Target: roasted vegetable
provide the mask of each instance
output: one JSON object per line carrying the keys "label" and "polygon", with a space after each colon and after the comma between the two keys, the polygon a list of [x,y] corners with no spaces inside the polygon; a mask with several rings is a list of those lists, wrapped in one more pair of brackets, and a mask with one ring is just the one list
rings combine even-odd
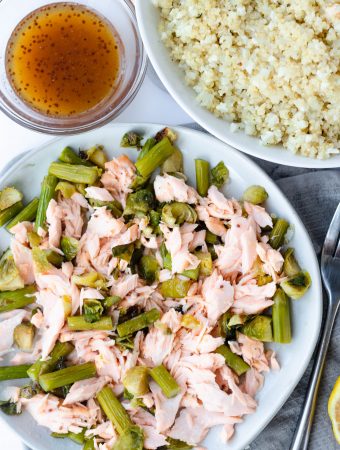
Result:
{"label": "roasted vegetable", "polygon": [[299,299],[306,293],[309,288],[311,284],[311,277],[307,271],[301,271],[292,276],[285,280],[280,283],[281,287],[288,296],[295,300]]}
{"label": "roasted vegetable", "polygon": [[252,204],[257,205],[264,203],[267,199],[268,198],[268,194],[264,188],[264,187],[257,185],[252,185],[245,190],[243,194],[243,200]]}
{"label": "roasted vegetable", "polygon": [[215,167],[211,169],[211,184],[215,185],[217,188],[221,188],[227,181],[229,176],[229,171],[227,167],[225,165],[223,161],[220,161]]}
{"label": "roasted vegetable", "polygon": [[251,338],[264,342],[272,342],[273,338],[272,333],[272,328],[271,324],[272,320],[271,317],[259,315],[253,319],[242,326],[240,330],[242,333]]}
{"label": "roasted vegetable", "polygon": [[16,326],[14,330],[13,336],[14,342],[20,350],[24,351],[28,351],[32,350],[35,333],[35,327],[30,323],[25,322]]}
{"label": "roasted vegetable", "polygon": [[170,227],[174,227],[176,225],[180,225],[185,222],[190,223],[195,223],[197,220],[197,214],[195,210],[188,204],[179,202],[173,202],[165,205],[162,210],[162,221]]}
{"label": "roasted vegetable", "polygon": [[0,260],[0,291],[15,291],[24,288],[24,283],[15,264],[13,256],[11,252],[7,250],[2,256]]}
{"label": "roasted vegetable", "polygon": [[149,377],[148,368],[144,366],[136,366],[129,369],[125,374],[123,380],[123,384],[127,391],[134,396],[140,396],[144,395],[149,391],[148,378]]}

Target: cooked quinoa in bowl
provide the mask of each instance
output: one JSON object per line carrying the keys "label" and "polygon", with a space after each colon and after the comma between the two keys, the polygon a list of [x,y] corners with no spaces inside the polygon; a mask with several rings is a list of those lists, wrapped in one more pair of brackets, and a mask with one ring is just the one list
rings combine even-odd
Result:
{"label": "cooked quinoa in bowl", "polygon": [[169,49],[173,60],[184,70],[186,82],[196,91],[198,102],[217,116],[229,122],[232,132],[242,128],[247,134],[258,136],[264,145],[281,144],[292,152],[315,158],[324,159],[339,153],[340,117],[340,5],[333,0],[325,1],[298,0],[294,2],[265,0],[250,1],[246,0],[231,1],[213,0],[152,0],[160,9],[161,16],[160,27],[161,38]]}

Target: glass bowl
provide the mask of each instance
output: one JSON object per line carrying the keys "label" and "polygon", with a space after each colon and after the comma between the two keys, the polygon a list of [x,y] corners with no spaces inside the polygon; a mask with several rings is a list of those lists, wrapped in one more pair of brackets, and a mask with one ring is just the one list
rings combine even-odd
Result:
{"label": "glass bowl", "polygon": [[[19,124],[33,130],[56,135],[74,134],[86,131],[103,125],[119,115],[131,102],[140,88],[146,72],[147,59],[139,33],[135,17],[133,3],[129,0],[82,0],[78,1],[70,0],[17,0],[2,0],[0,4],[0,17],[6,18],[2,23],[2,28],[0,36],[0,109],[8,116]],[[48,116],[34,109],[20,99],[12,88],[6,73],[5,59],[7,43],[14,29],[22,19],[34,10],[49,4],[66,2],[84,5],[103,16],[111,25],[120,38],[121,44],[121,73],[120,82],[112,94],[89,110],[77,115],[66,117]]]}

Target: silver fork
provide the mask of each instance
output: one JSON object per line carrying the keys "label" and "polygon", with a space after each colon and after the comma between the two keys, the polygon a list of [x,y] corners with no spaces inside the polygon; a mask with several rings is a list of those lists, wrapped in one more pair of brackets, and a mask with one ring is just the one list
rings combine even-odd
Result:
{"label": "silver fork", "polygon": [[340,241],[339,237],[340,231],[340,203],[339,203],[327,233],[324,244],[321,259],[321,272],[324,285],[328,294],[327,309],[326,317],[323,326],[315,355],[315,359],[311,374],[303,408],[293,439],[290,450],[307,450],[313,419],[317,399],[317,395],[326,356],[330,340],[335,319],[340,302]]}

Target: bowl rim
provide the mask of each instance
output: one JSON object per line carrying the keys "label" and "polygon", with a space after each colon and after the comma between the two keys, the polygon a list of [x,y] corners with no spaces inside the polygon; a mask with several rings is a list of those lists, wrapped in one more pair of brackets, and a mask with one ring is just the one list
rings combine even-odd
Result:
{"label": "bowl rim", "polygon": [[132,0],[119,0],[127,9],[135,35],[139,53],[139,63],[135,77],[131,79],[130,85],[127,87],[127,91],[121,102],[112,109],[108,111],[94,120],[68,127],[66,118],[66,124],[62,126],[51,124],[46,124],[42,121],[38,123],[34,120],[25,117],[18,111],[12,107],[11,102],[7,102],[0,89],[0,111],[16,123],[32,131],[60,136],[77,134],[89,131],[105,125],[118,116],[129,106],[136,96],[144,80],[147,71],[148,63],[148,59],[139,30],[135,12],[135,8]]}
{"label": "bowl rim", "polygon": [[[296,154],[280,146],[274,147],[275,152],[268,146],[263,146],[264,151],[260,151],[250,145],[241,143],[237,133],[229,132],[221,132],[211,121],[219,119],[212,113],[199,104],[188,101],[180,94],[176,81],[172,75],[175,70],[171,71],[161,63],[165,56],[168,62],[174,67],[176,64],[171,62],[171,58],[169,53],[162,41],[157,30],[158,39],[154,39],[154,28],[157,26],[150,13],[150,7],[157,9],[153,4],[152,0],[135,0],[135,7],[137,20],[140,33],[147,53],[150,61],[156,73],[167,90],[172,97],[185,112],[197,123],[215,137],[232,147],[249,155],[263,160],[288,166],[306,168],[317,169],[340,168],[340,154],[332,156],[327,159],[319,159]],[[249,136],[242,130],[239,134],[253,139],[260,143],[259,137]],[[183,76],[183,88],[186,92],[193,91],[191,87],[186,85]],[[203,116],[209,114],[213,120],[207,120]],[[228,122],[224,121],[226,125],[226,131],[228,126]]]}
{"label": "bowl rim", "polygon": [[[258,436],[284,405],[303,376],[312,357],[318,340],[323,315],[322,302],[323,297],[320,270],[318,261],[311,238],[306,228],[299,215],[290,201],[281,189],[260,166],[246,155],[233,148],[229,148],[230,152],[239,160],[247,164],[249,168],[254,168],[265,180],[277,193],[283,197],[294,216],[294,223],[299,225],[302,229],[305,239],[305,244],[312,253],[313,257],[311,263],[311,271],[315,272],[315,278],[313,278],[313,287],[317,297],[316,302],[318,306],[317,317],[317,324],[314,323],[313,332],[311,339],[312,345],[309,349],[309,354],[303,365],[299,366],[297,370],[298,374],[281,397],[279,404],[272,410],[266,419],[256,431],[252,437],[253,440]],[[39,145],[32,148],[22,155],[22,158],[14,162],[14,164],[8,167],[6,171],[0,174],[0,186],[4,183],[5,179],[16,171],[22,165],[28,162],[32,156],[40,152],[47,146],[58,143],[64,137],[55,137]],[[133,122],[129,123],[125,122],[115,122],[104,128],[107,130],[113,130],[126,127],[132,128],[147,128],[154,127],[158,129],[164,128],[164,124],[137,122]],[[216,140],[215,137],[201,131],[181,126],[173,126],[174,129],[193,135],[201,136],[205,139]],[[0,422],[6,423],[26,444],[32,446],[32,442],[28,439],[23,439],[18,431],[0,414]],[[228,147],[228,144],[217,140],[218,144]],[[233,448],[241,450],[238,446]],[[229,159],[226,153],[226,159]]]}

